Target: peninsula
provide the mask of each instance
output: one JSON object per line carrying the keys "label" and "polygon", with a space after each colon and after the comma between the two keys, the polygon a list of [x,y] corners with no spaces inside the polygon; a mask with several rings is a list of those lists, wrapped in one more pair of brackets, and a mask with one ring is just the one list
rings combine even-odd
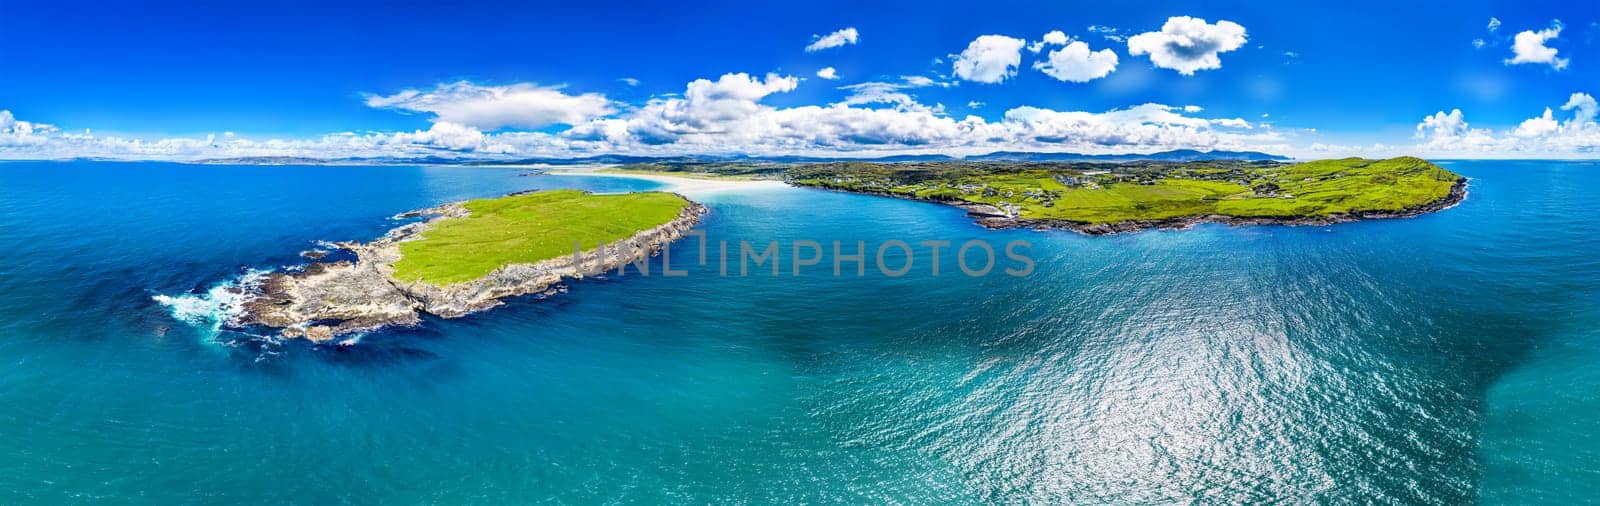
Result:
{"label": "peninsula", "polygon": [[817,165],[789,170],[788,181],[797,185],[940,202],[962,207],[982,225],[991,228],[1052,228],[1101,235],[1157,228],[1185,228],[1199,223],[1320,225],[1366,219],[1408,217],[1445,209],[1465,199],[1466,178],[1417,157],[1400,157],[1384,160],[1353,158],[1296,163],[1215,161],[1198,163],[1119,164],[1065,168],[1005,165],[888,167],[844,163]]}
{"label": "peninsula", "polygon": [[1445,209],[1466,198],[1466,178],[1415,156],[1381,160],[1350,158],[1289,164],[1274,160],[1122,161],[922,161],[893,163],[850,161],[797,164],[701,163],[653,163],[622,166],[614,172],[716,178],[778,179],[799,186],[937,202],[962,207],[981,225],[991,228],[1051,228],[1100,235],[1157,228],[1184,228],[1198,223],[1319,225],[1366,219],[1409,217]]}
{"label": "peninsula", "polygon": [[342,334],[418,322],[422,312],[450,319],[499,305],[501,298],[552,291],[560,280],[610,269],[650,256],[691,230],[706,208],[676,193],[656,192],[593,194],[576,190],[553,190],[453,203],[400,215],[429,219],[395,228],[379,239],[367,243],[341,242],[336,246],[353,254],[354,260],[313,263],[297,271],[270,273],[249,290],[242,312],[229,325],[273,327],[286,337],[325,341]]}

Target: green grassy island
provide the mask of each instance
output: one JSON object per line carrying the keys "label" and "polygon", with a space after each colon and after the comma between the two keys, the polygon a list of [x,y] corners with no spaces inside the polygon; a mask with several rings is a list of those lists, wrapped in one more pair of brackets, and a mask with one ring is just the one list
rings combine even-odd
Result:
{"label": "green grassy island", "polygon": [[423,281],[437,286],[475,280],[507,264],[531,264],[573,253],[575,241],[580,241],[584,249],[594,248],[599,241],[611,243],[674,220],[691,203],[679,195],[666,192],[644,192],[620,194],[592,194],[576,190],[552,190],[468,201],[462,204],[470,214],[437,220],[417,239],[399,243],[401,258],[393,264],[395,278],[404,282]]}
{"label": "green grassy island", "polygon": [[[672,192],[593,194],[576,190],[552,190],[452,203],[401,214],[429,219],[403,225],[370,242],[337,242],[337,246],[354,254],[355,260],[318,261],[293,271],[271,273],[250,288],[251,295],[231,325],[277,327],[283,337],[302,337],[321,342],[343,334],[396,325],[416,325],[422,312],[449,319],[500,305],[500,299],[521,295],[558,293],[561,280],[612,269],[648,256],[687,234],[706,208]],[[614,247],[625,241],[630,247]]]}
{"label": "green grassy island", "polygon": [[1263,162],[1130,163],[1059,166],[1043,164],[882,164],[847,162],[801,166],[787,171],[788,181],[798,185],[952,203],[967,208],[984,225],[997,228],[1022,226],[1066,228],[1092,234],[1111,233],[1148,228],[1181,227],[1204,221],[1244,224],[1272,223],[1321,224],[1364,218],[1403,217],[1442,209],[1464,198],[1464,177],[1414,156],[1381,160],[1352,158],[1289,164]]}

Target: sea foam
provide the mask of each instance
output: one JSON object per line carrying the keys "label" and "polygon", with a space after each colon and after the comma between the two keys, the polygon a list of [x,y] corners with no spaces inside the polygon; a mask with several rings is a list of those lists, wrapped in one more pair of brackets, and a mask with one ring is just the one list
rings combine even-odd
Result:
{"label": "sea foam", "polygon": [[265,277],[269,271],[261,270],[251,270],[236,278],[216,284],[202,293],[187,293],[173,296],[165,295],[157,295],[153,297],[156,302],[167,307],[174,318],[192,325],[218,331],[242,312],[244,304],[251,299],[253,290]]}

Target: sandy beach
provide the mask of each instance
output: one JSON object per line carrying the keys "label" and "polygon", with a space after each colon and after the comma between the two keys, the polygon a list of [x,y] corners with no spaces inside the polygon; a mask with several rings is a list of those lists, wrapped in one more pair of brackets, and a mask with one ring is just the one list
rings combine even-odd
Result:
{"label": "sandy beach", "polygon": [[782,188],[789,185],[780,181],[772,180],[749,180],[693,178],[662,175],[600,172],[610,166],[597,166],[593,167],[569,168],[548,168],[548,174],[556,175],[626,178],[654,181],[667,186],[663,190],[676,192],[691,197],[738,191],[750,191]]}

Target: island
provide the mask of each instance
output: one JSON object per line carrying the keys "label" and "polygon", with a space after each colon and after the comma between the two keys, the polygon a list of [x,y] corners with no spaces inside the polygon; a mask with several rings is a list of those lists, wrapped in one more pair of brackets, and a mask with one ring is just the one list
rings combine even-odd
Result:
{"label": "island", "polygon": [[796,164],[700,163],[650,163],[623,166],[612,170],[621,173],[737,178],[780,178],[792,185],[944,203],[964,208],[980,225],[991,228],[1050,228],[1100,235],[1159,228],[1185,228],[1199,223],[1321,225],[1365,219],[1409,217],[1445,209],[1466,198],[1466,178],[1418,157],[1399,157],[1383,160],[1352,158],[1294,163],[1257,159],[1178,161],[1171,160],[1046,162],[1016,161],[837,162]]}
{"label": "island", "polygon": [[418,322],[422,312],[449,319],[499,305],[504,297],[552,292],[562,279],[583,277],[647,258],[688,233],[706,211],[705,207],[673,192],[594,194],[577,190],[550,190],[453,203],[400,214],[398,218],[426,218],[394,229],[374,241],[335,243],[338,248],[352,254],[353,260],[316,262],[295,270],[268,274],[250,288],[241,312],[228,324],[239,327],[262,326],[277,329],[281,336],[323,342],[343,334]]}

